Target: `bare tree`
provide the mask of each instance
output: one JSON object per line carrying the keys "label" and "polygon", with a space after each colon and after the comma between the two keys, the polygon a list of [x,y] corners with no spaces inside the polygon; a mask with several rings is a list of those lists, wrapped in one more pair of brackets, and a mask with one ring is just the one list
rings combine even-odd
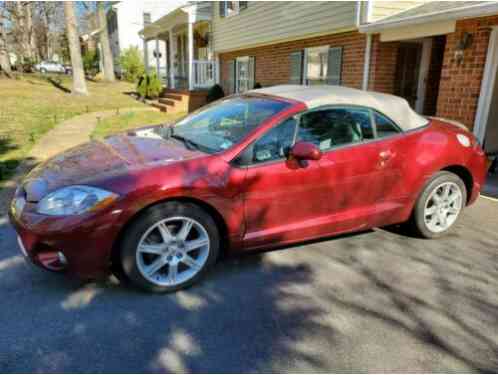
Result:
{"label": "bare tree", "polygon": [[22,2],[24,16],[25,28],[24,27],[26,49],[27,55],[30,60],[34,61],[38,60],[36,42],[34,35],[33,24],[33,8],[34,2]]}
{"label": "bare tree", "polygon": [[88,95],[88,92],[85,80],[83,65],[81,54],[81,48],[77,28],[77,24],[74,6],[74,2],[65,1],[64,4],[64,8],[66,28],[67,37],[70,51],[71,60],[73,75],[73,85],[72,92],[75,94]]}
{"label": "bare tree", "polygon": [[34,48],[36,48],[36,54],[43,60],[52,58],[55,49],[54,45],[56,32],[61,32],[64,21],[62,10],[62,4],[59,2],[38,1],[33,3],[32,2],[33,36],[35,40],[34,44]]}
{"label": "bare tree", "polygon": [[101,1],[97,4],[97,9],[99,24],[99,37],[102,48],[103,60],[104,76],[105,80],[111,82],[115,81],[114,66],[112,53],[110,45],[107,23],[107,20],[105,12],[105,2]]}
{"label": "bare tree", "polygon": [[4,27],[8,27],[10,39],[12,39],[12,52],[15,52],[18,57],[19,64],[18,65],[18,69],[23,71],[24,66],[22,65],[28,62],[32,63],[35,60],[36,56],[33,49],[34,43],[32,23],[32,3],[24,1],[8,1],[3,2],[4,18],[6,13],[8,22],[4,22]]}
{"label": "bare tree", "polygon": [[9,53],[7,47],[7,42],[6,33],[4,25],[5,18],[4,17],[4,11],[0,7],[0,67],[3,74],[10,78],[12,74],[11,69]]}

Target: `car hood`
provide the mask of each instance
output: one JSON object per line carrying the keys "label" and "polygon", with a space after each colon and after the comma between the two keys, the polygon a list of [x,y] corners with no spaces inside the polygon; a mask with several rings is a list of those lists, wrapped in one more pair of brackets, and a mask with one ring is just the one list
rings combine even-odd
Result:
{"label": "car hood", "polygon": [[137,136],[136,134],[120,135],[94,141],[74,147],[42,163],[32,170],[24,181],[23,186],[30,201],[36,201],[40,199],[47,193],[63,186],[82,184],[91,184],[97,181],[123,175],[129,173],[135,173],[143,169],[182,161],[204,156],[202,152],[187,149],[183,144],[175,140],[165,140],[151,133],[146,136]]}

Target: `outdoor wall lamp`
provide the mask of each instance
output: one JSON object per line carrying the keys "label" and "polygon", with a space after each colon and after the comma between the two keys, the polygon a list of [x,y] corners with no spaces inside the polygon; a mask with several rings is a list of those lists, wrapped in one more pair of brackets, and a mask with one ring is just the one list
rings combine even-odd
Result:
{"label": "outdoor wall lamp", "polygon": [[454,56],[457,63],[457,64],[461,64],[463,62],[464,56],[464,50],[470,47],[472,43],[473,38],[472,34],[468,33],[469,32],[464,32],[461,39],[457,42]]}

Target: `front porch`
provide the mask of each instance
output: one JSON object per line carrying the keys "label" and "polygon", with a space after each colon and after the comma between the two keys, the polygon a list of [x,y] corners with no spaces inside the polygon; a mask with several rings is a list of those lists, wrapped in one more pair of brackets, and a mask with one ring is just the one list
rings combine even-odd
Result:
{"label": "front porch", "polygon": [[149,24],[140,32],[144,42],[144,60],[147,72],[156,71],[166,89],[194,91],[205,90],[214,85],[216,81],[216,66],[213,56],[211,37],[211,3],[199,3],[178,8],[155,22]]}

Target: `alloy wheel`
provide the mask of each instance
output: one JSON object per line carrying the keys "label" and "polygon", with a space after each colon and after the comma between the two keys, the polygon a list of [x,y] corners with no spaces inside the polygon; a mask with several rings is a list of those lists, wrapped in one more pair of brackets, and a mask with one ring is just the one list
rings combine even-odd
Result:
{"label": "alloy wheel", "polygon": [[440,233],[450,228],[454,223],[458,217],[463,207],[463,197],[461,189],[455,182],[444,182],[436,187],[430,194],[424,206],[424,222],[429,230],[434,233]]}
{"label": "alloy wheel", "polygon": [[207,261],[210,250],[210,241],[206,229],[197,221],[189,217],[178,216],[159,221],[150,227],[144,234],[138,244],[136,251],[137,268],[144,278],[156,285],[172,287],[183,283],[191,279],[201,271]]}

